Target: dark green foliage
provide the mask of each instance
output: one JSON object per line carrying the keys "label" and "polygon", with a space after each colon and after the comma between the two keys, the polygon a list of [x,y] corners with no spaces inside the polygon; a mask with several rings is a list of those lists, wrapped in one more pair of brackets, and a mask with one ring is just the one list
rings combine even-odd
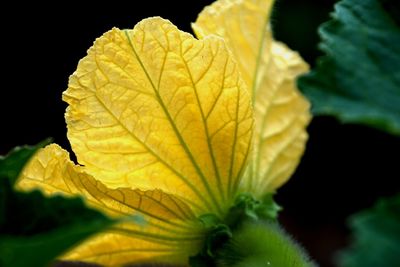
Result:
{"label": "dark green foliage", "polygon": [[0,267],[46,266],[58,256],[74,245],[91,235],[102,230],[114,222],[97,211],[87,208],[80,198],[67,198],[59,196],[45,197],[39,190],[27,193],[15,191],[12,186],[23,166],[41,145],[33,147],[24,147],[13,150],[8,156],[1,159],[0,180]]}
{"label": "dark green foliage", "polygon": [[394,197],[380,201],[372,208],[355,215],[351,218],[349,223],[353,233],[353,241],[351,247],[345,251],[341,253],[339,258],[340,266],[345,267],[375,267],[379,266],[390,267],[396,267],[400,266],[400,194]]}
{"label": "dark green foliage", "polygon": [[20,147],[16,147],[12,150],[5,156],[0,156],[0,177],[9,179],[12,185],[16,182],[19,174],[22,170],[25,164],[34,153],[40,148],[46,145],[51,142],[51,139],[48,139],[34,146],[27,146],[27,145]]}
{"label": "dark green foliage", "polygon": [[319,31],[322,38],[321,49],[327,54],[319,60],[316,68],[311,72],[298,80],[299,87],[312,102],[312,110],[315,115],[332,115],[344,122],[365,124],[400,136],[400,31],[399,22],[400,6],[398,1],[390,0],[343,0],[336,5],[332,20],[322,25]]}

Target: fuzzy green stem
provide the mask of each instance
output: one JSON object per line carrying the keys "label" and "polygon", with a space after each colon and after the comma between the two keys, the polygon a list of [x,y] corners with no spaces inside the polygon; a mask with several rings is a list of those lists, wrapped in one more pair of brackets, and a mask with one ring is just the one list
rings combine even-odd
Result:
{"label": "fuzzy green stem", "polygon": [[257,221],[246,221],[241,227],[234,231],[232,237],[217,253],[216,262],[216,267],[305,267],[314,267],[316,266],[309,258],[302,248],[297,244],[276,223]]}

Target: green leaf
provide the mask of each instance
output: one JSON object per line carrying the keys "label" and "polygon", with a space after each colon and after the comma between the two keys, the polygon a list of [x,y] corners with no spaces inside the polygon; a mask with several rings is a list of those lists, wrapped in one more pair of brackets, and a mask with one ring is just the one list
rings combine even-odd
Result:
{"label": "green leaf", "polygon": [[0,213],[2,216],[0,226],[0,266],[7,267],[27,266],[27,262],[31,266],[44,266],[71,247],[91,235],[102,230],[106,227],[110,225],[112,221],[97,211],[87,208],[80,198],[73,198],[69,199],[59,196],[48,198],[44,197],[41,192],[35,191],[28,193],[22,193],[13,191],[7,179],[0,179],[1,183],[0,194]]}
{"label": "green leaf", "polygon": [[400,13],[400,2],[391,0],[380,1],[376,0],[343,0],[335,6],[334,18],[321,26],[319,32],[322,38],[321,49],[327,54],[317,62],[317,67],[311,72],[298,80],[299,87],[311,101],[313,105],[312,111],[316,115],[332,115],[345,122],[365,124],[395,134],[400,135],[400,36],[399,19],[396,14]]}
{"label": "green leaf", "polygon": [[350,220],[350,226],[353,231],[353,241],[350,247],[339,255],[339,262],[341,267],[374,267],[378,266],[393,267],[398,267],[400,264],[400,195],[379,201],[374,207],[353,216]]}
{"label": "green leaf", "polygon": [[225,219],[226,223],[232,228],[238,227],[240,223],[248,219],[257,221],[258,220],[275,221],[277,218],[279,212],[282,208],[275,202],[273,198],[273,194],[266,194],[261,201],[256,199],[252,195],[245,193],[241,193],[235,200],[235,204],[229,211]]}
{"label": "green leaf", "polygon": [[23,166],[42,144],[32,147],[25,147],[13,150],[8,156],[1,158],[0,165],[0,266],[4,267],[41,266],[46,266],[58,256],[87,237],[106,228],[114,222],[97,211],[86,207],[80,198],[65,198],[60,196],[46,197],[39,191],[34,191],[27,193],[14,191],[13,184]]}
{"label": "green leaf", "polygon": [[15,184],[19,174],[22,170],[25,164],[29,159],[30,157],[34,155],[37,150],[50,143],[52,139],[47,139],[34,146],[28,146],[28,145],[16,147],[9,152],[6,156],[0,156],[0,177],[9,179],[12,185]]}

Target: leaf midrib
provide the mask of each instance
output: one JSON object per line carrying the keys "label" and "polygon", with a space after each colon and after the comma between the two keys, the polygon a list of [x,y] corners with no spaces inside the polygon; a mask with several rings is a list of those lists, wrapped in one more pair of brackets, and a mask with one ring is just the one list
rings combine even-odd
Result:
{"label": "leaf midrib", "polygon": [[191,152],[189,148],[173,121],[169,112],[162,100],[160,95],[144,65],[142,61],[137,53],[136,49],[135,49],[128,33],[128,30],[124,30],[125,35],[136,59],[141,66],[142,69],[153,89],[156,96],[157,101],[163,110],[170,124],[174,131],[175,135],[178,139],[184,150],[191,162],[197,173],[201,179],[211,199],[214,204],[214,206],[221,215],[223,213],[219,204],[211,190],[206,178],[198,165]]}

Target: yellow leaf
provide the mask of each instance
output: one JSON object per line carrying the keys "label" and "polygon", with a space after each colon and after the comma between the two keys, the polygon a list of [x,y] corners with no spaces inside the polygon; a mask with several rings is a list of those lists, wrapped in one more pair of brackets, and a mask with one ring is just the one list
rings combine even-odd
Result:
{"label": "yellow leaf", "polygon": [[[86,173],[83,167],[74,165],[69,159],[68,153],[57,145],[52,144],[39,151],[23,170],[17,185],[19,189],[28,190],[39,187],[45,194],[62,194],[66,196],[82,196],[89,205],[98,209],[113,217],[126,217],[127,219],[103,233],[83,243],[66,255],[65,259],[98,263],[109,266],[119,265],[133,262],[160,261],[184,263],[189,256],[198,252],[201,247],[204,230],[195,220],[195,216],[189,207],[177,197],[158,190],[146,191],[135,190],[124,188],[110,189]],[[129,219],[135,216],[143,216],[143,224],[138,223],[138,219],[130,222]]]}
{"label": "yellow leaf", "polygon": [[217,37],[208,37],[198,41],[189,34],[180,31],[168,21],[160,18],[152,18],[141,21],[131,30],[113,29],[97,39],[87,56],[81,60],[76,71],[70,78],[68,89],[63,93],[63,98],[69,105],[66,115],[68,136],[79,163],[85,166],[85,170],[111,188],[123,186],[149,190],[158,189],[180,197],[192,206],[196,214],[212,212],[223,215],[231,205],[233,196],[229,194],[228,188],[239,181],[239,177],[244,168],[252,132],[253,117],[250,98],[245,85],[240,78],[237,66],[221,39]]}
{"label": "yellow leaf", "polygon": [[254,108],[255,124],[252,153],[245,176],[241,185],[243,191],[247,191],[259,196],[269,192],[273,191],[287,180],[297,166],[304,149],[307,138],[306,127],[310,121],[309,103],[299,92],[295,83],[296,76],[307,71],[308,67],[298,54],[290,50],[284,45],[273,40],[269,21],[273,0],[219,0],[204,9],[192,27],[199,37],[204,38],[210,34],[215,34],[224,38],[229,48],[237,59],[239,68],[244,80],[252,95]]}
{"label": "yellow leaf", "polygon": [[[162,264],[175,264],[179,266],[186,266],[189,256],[194,255],[198,252],[193,249],[195,240],[190,241],[182,239],[174,242],[158,240],[157,242],[144,240],[131,235],[131,233],[115,229],[114,233],[102,233],[90,239],[68,253],[62,258],[63,260],[78,261],[82,261],[88,263],[96,263],[102,266],[122,266],[133,263],[137,264],[141,263]],[[197,243],[198,249],[201,248],[198,241]]]}
{"label": "yellow leaf", "polygon": [[248,86],[249,90],[254,90],[253,84],[257,71],[258,65],[256,61],[263,57],[269,57],[269,53],[265,53],[270,49],[272,40],[269,22],[270,13],[273,0],[219,0],[208,6],[200,13],[195,23],[192,24],[192,27],[198,37],[203,38],[211,34],[221,36],[225,41],[237,60],[243,78]]}

